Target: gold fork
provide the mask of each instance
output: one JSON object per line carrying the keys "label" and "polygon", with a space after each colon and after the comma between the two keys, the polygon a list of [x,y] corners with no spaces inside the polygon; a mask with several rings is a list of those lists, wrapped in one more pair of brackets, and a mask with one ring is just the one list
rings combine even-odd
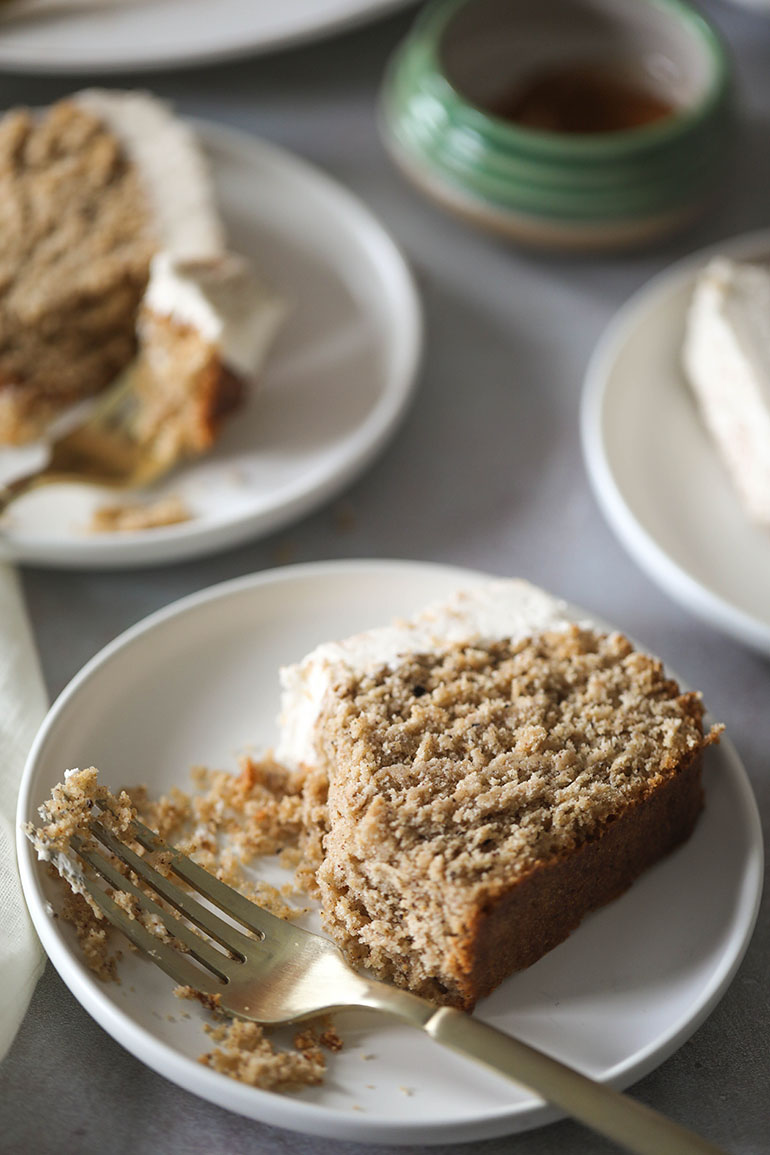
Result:
{"label": "gold fork", "polygon": [[90,484],[119,489],[140,488],[154,482],[175,464],[175,459],[158,452],[153,441],[138,435],[136,420],[139,404],[134,373],[129,369],[96,404],[90,416],[81,424],[50,443],[48,458],[44,466],[0,486],[0,516],[18,497],[42,485],[65,482]]}
{"label": "gold fork", "polygon": [[[197,893],[253,934],[245,934],[164,875],[96,819],[90,825],[91,834],[114,859],[76,837],[71,847],[113,890],[130,894],[143,913],[160,918],[169,934],[184,946],[184,952],[153,934],[138,919],[130,916],[93,877],[83,873],[82,884],[109,921],[176,982],[211,997],[223,1012],[263,1024],[288,1023],[348,1007],[374,1008],[425,1031],[432,1039],[530,1089],[569,1114],[638,1155],[719,1155],[720,1149],[639,1102],[589,1078],[552,1057],[455,1008],[439,1007],[417,996],[352,970],[332,942],[272,915],[223,883],[137,820],[132,823],[129,834],[147,851],[160,852],[167,867]],[[139,879],[182,915],[179,919],[124,876],[113,859],[123,862]]]}

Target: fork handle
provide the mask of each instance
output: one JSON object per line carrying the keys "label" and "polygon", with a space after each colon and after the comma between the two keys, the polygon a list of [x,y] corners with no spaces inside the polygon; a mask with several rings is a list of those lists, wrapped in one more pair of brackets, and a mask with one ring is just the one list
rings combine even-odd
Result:
{"label": "fork handle", "polygon": [[[0,515],[19,497],[39,486],[47,483],[49,479],[49,472],[46,466],[33,472],[19,477],[5,484],[0,484]],[[56,480],[52,476],[50,480]]]}
{"label": "fork handle", "polygon": [[450,1008],[442,1008],[420,1025],[434,1040],[527,1087],[597,1131],[640,1155],[726,1155],[721,1149],[643,1104],[582,1074],[540,1051],[460,1011]]}

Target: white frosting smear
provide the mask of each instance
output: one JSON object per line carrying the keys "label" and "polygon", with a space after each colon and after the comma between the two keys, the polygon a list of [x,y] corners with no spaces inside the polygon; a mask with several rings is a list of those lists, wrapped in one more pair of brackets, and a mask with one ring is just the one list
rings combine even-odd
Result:
{"label": "white frosting smear", "polygon": [[406,655],[432,653],[452,643],[485,642],[508,639],[516,642],[545,630],[565,629],[576,620],[565,603],[523,580],[499,580],[456,594],[448,601],[428,607],[410,620],[360,633],[342,641],[321,644],[299,663],[281,669],[282,703],[280,740],[276,752],[277,761],[291,768],[315,763],[316,726],[326,693],[341,670],[359,673],[396,666]]}
{"label": "white frosting smear", "polygon": [[226,248],[225,234],[217,210],[206,163],[193,131],[162,102],[145,92],[90,89],[76,94],[75,101],[102,121],[120,142],[132,164],[136,167],[146,192],[154,219],[156,236],[160,246],[180,258],[205,258],[221,254]]}
{"label": "white frosting smear", "polygon": [[232,253],[226,253],[217,258],[199,261],[178,259],[167,252],[159,252],[152,261],[150,278],[144,301],[145,305],[154,312],[198,329],[205,339],[218,348],[224,361],[245,376],[251,376],[259,371],[285,313],[285,303],[258,279],[244,259]]}
{"label": "white frosting smear", "polygon": [[689,312],[683,355],[684,367],[708,428],[750,517],[770,526],[770,268],[717,258],[711,261],[698,278]]}

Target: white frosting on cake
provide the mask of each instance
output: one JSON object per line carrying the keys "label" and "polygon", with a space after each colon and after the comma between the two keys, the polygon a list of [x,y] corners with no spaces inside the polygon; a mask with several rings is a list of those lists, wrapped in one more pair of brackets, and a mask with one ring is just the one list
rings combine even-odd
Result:
{"label": "white frosting on cake", "polygon": [[749,515],[756,521],[770,526],[770,269],[718,258],[712,260],[698,278],[688,316],[683,358],[686,373],[700,406],[703,417]]}
{"label": "white frosting on cake", "polygon": [[259,370],[285,313],[284,303],[254,275],[246,261],[231,253],[206,261],[179,260],[164,250],[152,260],[150,279],[144,300],[145,306],[154,312],[198,329],[205,339],[217,347],[223,360],[243,375],[253,375]]}
{"label": "white frosting on cake", "polygon": [[450,644],[511,639],[515,642],[545,630],[565,629],[576,620],[565,603],[523,580],[498,580],[456,594],[448,601],[430,606],[410,620],[360,633],[342,641],[319,645],[299,663],[281,669],[282,709],[280,720],[280,739],[276,753],[278,761],[291,768],[315,763],[316,727],[325,696],[336,678],[346,671],[360,673],[395,667],[406,655],[432,653]]}
{"label": "white frosting on cake", "polygon": [[75,101],[101,120],[120,142],[127,156],[138,172],[148,198],[154,219],[155,231],[160,246],[179,258],[204,258],[220,255],[226,248],[225,233],[218,214],[206,163],[193,131],[162,102],[145,92],[89,89],[76,94]]}

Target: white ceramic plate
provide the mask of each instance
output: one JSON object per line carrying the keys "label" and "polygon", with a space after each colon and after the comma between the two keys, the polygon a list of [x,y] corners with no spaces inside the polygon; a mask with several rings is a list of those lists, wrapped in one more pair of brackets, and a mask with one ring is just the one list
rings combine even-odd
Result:
{"label": "white ceramic plate", "polygon": [[[15,502],[0,530],[0,554],[42,565],[120,567],[172,561],[214,551],[269,532],[328,500],[366,467],[394,431],[412,396],[421,348],[421,310],[411,274],[388,234],[356,198],[319,171],[269,144],[217,125],[197,124],[210,162],[232,247],[248,255],[288,302],[289,314],[249,404],[226,424],[214,451],[176,471],[157,487],[157,493],[181,495],[196,516],[187,523],[142,532],[94,535],[85,531],[94,507],[120,500],[108,490],[73,485],[44,487]],[[24,450],[0,449],[0,479],[16,468]]]}
{"label": "white ceramic plate", "polygon": [[582,437],[587,469],[600,506],[620,540],[649,576],[687,609],[751,646],[770,654],[770,534],[748,521],[701,419],[680,363],[686,313],[697,273],[716,252],[741,259],[770,258],[770,232],[764,231],[723,243],[687,259],[657,277],[633,296],[614,318],[599,343],[588,368],[582,403]]}
{"label": "white ceramic plate", "polygon": [[100,75],[128,69],[135,71],[217,62],[230,58],[268,52],[351,28],[403,6],[410,0],[219,0],[212,6],[210,0],[105,0],[101,3],[75,0],[71,6],[37,16],[0,21],[0,67],[18,71],[53,73],[86,72]]}
{"label": "white ceramic plate", "polygon": [[[484,579],[478,573],[417,563],[348,562],[293,567],[230,582],[183,600],[129,631],[90,662],[63,693],[42,727],[26,768],[19,803],[19,821],[29,820],[67,767],[95,763],[112,786],[145,780],[154,793],[185,782],[194,763],[233,768],[237,750],[274,743],[278,697],[277,670],[320,642],[379,624]],[[565,942],[528,970],[512,977],[478,1007],[479,1016],[617,1087],[629,1085],[662,1061],[687,1038],[720,999],[739,963],[753,927],[761,887],[762,849],[759,821],[749,783],[732,746],[726,741],[708,752],[705,774],[706,808],[690,841],[643,876],[624,897],[593,915]],[[245,1087],[194,1062],[206,1045],[194,1004],[185,1004],[194,1018],[183,1021],[164,974],[138,957],[127,958],[122,986],[99,983],[86,969],[67,927],[45,913],[51,885],[22,835],[18,851],[24,888],[37,930],[55,966],[76,997],[104,1028],[140,1059],[183,1087],[243,1115],[307,1133],[394,1144],[459,1141],[515,1132],[557,1117],[535,1097],[437,1047],[427,1037],[378,1016],[348,1012],[337,1019],[346,1047],[331,1059],[326,1085],[285,1096]]]}

